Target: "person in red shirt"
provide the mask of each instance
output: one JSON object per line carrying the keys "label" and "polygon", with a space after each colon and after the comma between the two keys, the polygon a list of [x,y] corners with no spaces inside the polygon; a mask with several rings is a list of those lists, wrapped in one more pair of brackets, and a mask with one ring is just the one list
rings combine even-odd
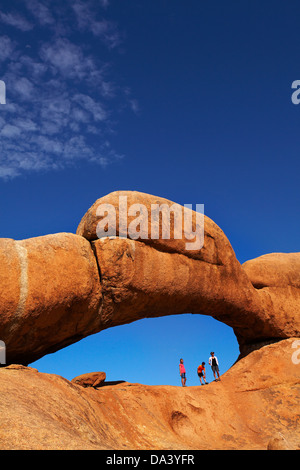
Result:
{"label": "person in red shirt", "polygon": [[185,367],[183,361],[183,359],[180,359],[179,369],[182,385],[183,387],[186,386],[186,372]]}
{"label": "person in red shirt", "polygon": [[201,385],[203,385],[202,380],[203,377],[204,383],[205,384],[209,384],[206,381],[206,375],[205,366],[205,362],[202,362],[201,366],[200,364],[197,370],[198,375],[200,380]]}

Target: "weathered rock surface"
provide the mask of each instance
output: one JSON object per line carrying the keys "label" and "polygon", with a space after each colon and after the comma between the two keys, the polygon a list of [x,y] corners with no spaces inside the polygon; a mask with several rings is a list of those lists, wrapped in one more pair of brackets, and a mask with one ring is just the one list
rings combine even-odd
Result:
{"label": "weathered rock surface", "polygon": [[77,385],[79,385],[83,387],[93,387],[95,388],[103,384],[106,378],[106,373],[104,372],[89,372],[91,373],[86,373],[76,377],[71,380],[71,382]]}
{"label": "weathered rock surface", "polygon": [[[169,209],[175,207],[180,211],[182,207],[166,199],[133,191],[116,191],[100,199],[87,211],[79,225],[76,235],[63,233],[19,241],[0,239],[0,339],[6,343],[7,363],[29,364],[46,354],[60,349],[89,335],[110,327],[134,321],[142,318],[184,313],[196,313],[210,315],[232,327],[239,342],[241,357],[265,344],[300,335],[300,305],[299,254],[266,255],[241,266],[225,234],[215,223],[205,216],[199,221],[195,212],[188,209],[191,225],[188,231],[183,218],[156,216],[154,227],[157,238],[153,238],[152,208],[159,206]],[[115,222],[116,237],[97,239],[97,228],[99,221]],[[204,247],[194,250],[186,248],[201,228],[201,220],[204,225]],[[127,229],[133,225],[141,228],[140,239],[131,239],[132,232]],[[120,199],[130,208],[125,225]],[[106,220],[105,210],[99,215],[98,206],[110,208],[110,218]],[[163,238],[170,221],[170,239]]]}
{"label": "weathered rock surface", "polygon": [[284,449],[289,450],[300,449],[300,365],[292,361],[293,347],[296,337],[257,349],[241,360],[222,376],[220,382],[213,382],[206,386],[178,387],[164,385],[158,386],[124,383],[113,386],[104,386],[97,389],[76,385],[59,376],[41,373],[33,369],[14,365],[0,369],[0,450],[39,449],[43,450],[54,449],[114,449],[119,450],[142,449],[190,450],[201,449],[247,449],[251,450]]}
{"label": "weathered rock surface", "polygon": [[[262,305],[267,312],[267,322],[271,325],[287,325],[278,331],[278,338],[285,336],[293,336],[292,329],[297,337],[297,331],[299,327],[300,315],[300,253],[270,253],[246,262],[241,266],[257,292]],[[252,344],[256,347],[254,338]],[[252,349],[250,344],[248,350]]]}
{"label": "weathered rock surface", "polygon": [[[86,213],[79,224],[76,233],[90,241],[100,238],[97,232],[97,225],[104,220],[109,227],[115,226],[115,233],[117,237],[132,238],[136,231],[137,239],[153,247],[159,251],[171,253],[179,253],[191,258],[201,260],[216,265],[224,265],[235,259],[235,255],[229,242],[224,233],[217,224],[207,217],[167,199],[136,191],[115,191],[97,200]],[[204,222],[205,230],[203,242],[197,250],[196,233],[201,235]],[[128,210],[126,220],[124,220],[124,210]],[[161,208],[160,213],[154,211]],[[138,228],[134,231],[136,224]],[[192,246],[188,244],[196,243]],[[107,211],[104,210],[107,205]]]}
{"label": "weathered rock surface", "polygon": [[300,253],[270,253],[245,262],[242,266],[247,275],[254,287],[258,289],[269,287],[273,287],[284,288],[288,287],[300,289]]}
{"label": "weathered rock surface", "polygon": [[105,328],[137,320],[141,318],[188,312],[210,315],[232,327],[237,337],[241,350],[244,354],[261,343],[297,335],[300,331],[299,309],[300,305],[300,291],[292,292],[284,290],[280,296],[277,292],[267,292],[255,289],[236,260],[231,264],[224,266],[218,266],[189,258],[179,254],[162,252],[142,242],[126,239],[101,239],[92,243],[101,271],[103,302],[101,317],[102,327]]}
{"label": "weathered rock surface", "polygon": [[[183,238],[178,237],[181,227],[171,218],[169,240],[163,235],[168,227],[167,219],[157,219],[158,237],[154,239],[149,234],[151,206],[164,204],[167,209],[173,206],[171,201],[137,192],[114,192],[97,201],[84,216],[75,235],[63,233],[19,241],[0,239],[0,339],[5,342],[8,367],[0,369],[0,449],[296,449],[300,449],[300,376],[299,372],[300,316],[300,253],[265,255],[240,265],[225,234],[213,221],[204,216],[204,246],[196,250],[186,249],[200,223],[195,213],[190,211],[192,226]],[[106,328],[134,321],[141,318],[175,314],[198,313],[212,316],[232,327],[238,339],[241,353],[239,361],[218,381],[203,387],[148,386],[137,384],[105,382],[105,374],[100,372],[75,377],[71,382],[59,376],[44,374],[25,366],[41,357]],[[127,198],[127,204],[141,210],[139,220],[141,237],[133,240],[118,221],[120,196]],[[97,212],[98,205],[107,203],[116,217],[116,237],[97,239],[97,224],[105,217]],[[136,223],[137,212],[133,211],[128,217],[127,224]]]}
{"label": "weathered rock surface", "polygon": [[[156,205],[169,208],[174,207],[174,203],[165,199],[142,193],[127,191],[117,191],[97,200],[82,218],[76,233],[85,237],[91,241],[100,268],[103,293],[103,304],[101,314],[103,328],[133,321],[140,318],[187,312],[210,315],[232,327],[237,337],[242,355],[266,343],[300,334],[300,314],[299,261],[300,254],[296,254],[298,264],[289,269],[289,264],[295,262],[291,257],[284,262],[280,261],[278,269],[283,268],[284,283],[275,289],[257,289],[249,277],[247,265],[241,267],[229,242],[223,231],[208,217],[204,216],[204,246],[198,250],[191,250],[186,247],[197,227],[196,212],[189,211],[193,222],[190,232],[182,230],[176,225],[175,218],[159,218],[159,239],[151,238],[152,218],[152,207]],[[138,220],[141,230],[139,239],[135,240],[130,239],[129,228],[136,218],[136,210],[129,214],[125,225],[120,213],[124,197],[128,210],[136,204],[136,209],[141,208]],[[115,223],[116,238],[107,238],[97,239],[97,224],[104,220],[111,226]],[[163,239],[162,235],[168,220],[170,221],[170,239]],[[99,211],[99,207],[106,208],[112,207],[114,211]],[[287,278],[296,279],[287,286]]]}
{"label": "weathered rock surface", "polygon": [[6,348],[7,363],[18,363],[26,365],[44,355],[62,348],[96,331],[100,326],[99,310],[101,303],[101,288],[97,264],[89,242],[83,238],[73,234],[62,233],[17,241],[0,238],[0,339],[5,342]]}

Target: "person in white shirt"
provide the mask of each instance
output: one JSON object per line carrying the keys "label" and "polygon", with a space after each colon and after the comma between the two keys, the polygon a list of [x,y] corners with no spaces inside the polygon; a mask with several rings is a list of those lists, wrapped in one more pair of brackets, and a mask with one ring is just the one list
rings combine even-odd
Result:
{"label": "person in white shirt", "polygon": [[[214,352],[211,352],[211,355],[209,359],[209,365],[211,366],[214,377],[216,381],[218,380],[220,381],[219,369],[219,365],[217,357],[214,354]],[[216,376],[217,373],[218,379]]]}

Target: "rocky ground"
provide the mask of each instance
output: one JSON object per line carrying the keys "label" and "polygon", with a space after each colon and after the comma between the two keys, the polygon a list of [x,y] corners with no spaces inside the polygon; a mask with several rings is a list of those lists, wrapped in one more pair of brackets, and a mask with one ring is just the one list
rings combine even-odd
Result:
{"label": "rocky ground", "polygon": [[166,449],[170,450],[191,449],[259,450],[274,449],[300,450],[300,365],[293,360],[295,337],[258,349],[239,361],[217,381],[204,386],[181,387],[164,385],[152,386],[123,382],[113,385],[103,383],[97,388],[82,386],[56,375],[40,373],[35,369],[18,365],[11,365],[0,370],[0,449],[22,450],[27,449],[38,450],[74,449],[99,450]]}
{"label": "rocky ground", "polygon": [[[225,233],[206,215],[200,224],[197,212],[189,211],[190,231],[182,231],[182,219],[170,217],[170,238],[162,235],[168,224],[163,216],[153,224],[158,236],[152,237],[152,206],[160,206],[181,214],[183,207],[162,198],[134,191],[116,191],[97,200],[84,215],[75,234],[59,233],[23,240],[0,239],[0,351],[5,351],[7,367],[0,368],[0,449],[300,449],[300,351],[300,271],[300,253],[270,253],[240,264]],[[27,366],[40,358],[105,329],[149,317],[187,313],[209,315],[232,327],[240,347],[240,359],[218,382],[195,387],[154,386],[126,383],[105,383],[105,371],[100,375],[91,371],[70,381],[60,376],[41,373]],[[120,200],[132,207],[135,203],[142,209],[139,239],[131,238],[131,231],[120,222],[125,213],[131,226],[136,220],[123,211]],[[99,237],[97,224],[112,225],[102,212],[103,207],[113,208],[109,211],[116,234],[113,238]],[[203,243],[195,251],[189,248],[192,235],[201,233],[203,228]]]}

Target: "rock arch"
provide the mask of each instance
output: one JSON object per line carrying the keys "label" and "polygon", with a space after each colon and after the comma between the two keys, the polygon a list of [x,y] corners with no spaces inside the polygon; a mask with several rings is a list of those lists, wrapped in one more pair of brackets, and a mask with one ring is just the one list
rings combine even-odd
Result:
{"label": "rock arch", "polygon": [[[161,237],[165,222],[162,216],[157,222],[161,230],[158,238],[152,238],[149,232],[142,231],[139,239],[132,239],[120,223],[120,196],[126,199],[127,206],[142,206],[148,210],[140,214],[140,224],[149,228],[152,224],[142,224],[149,217],[151,205],[164,205],[170,208],[174,203],[165,199],[134,191],[117,191],[97,200],[84,216],[79,225],[76,234],[62,233],[18,241],[0,238],[0,338],[6,345],[7,363],[27,364],[101,330],[147,317],[154,317],[172,314],[190,313],[210,315],[232,327],[239,343],[241,356],[265,344],[300,335],[300,253],[266,255],[241,265],[236,258],[233,248],[223,231],[208,217],[204,215],[204,246],[196,250],[188,250],[185,243],[190,242],[192,233],[196,233],[198,218],[196,211],[189,211],[192,223],[190,232],[178,237],[174,216],[170,218],[170,239]],[[97,238],[97,224],[108,216],[102,211],[99,216],[99,206],[105,204],[116,210],[115,238]],[[137,215],[127,215],[127,228]]]}

